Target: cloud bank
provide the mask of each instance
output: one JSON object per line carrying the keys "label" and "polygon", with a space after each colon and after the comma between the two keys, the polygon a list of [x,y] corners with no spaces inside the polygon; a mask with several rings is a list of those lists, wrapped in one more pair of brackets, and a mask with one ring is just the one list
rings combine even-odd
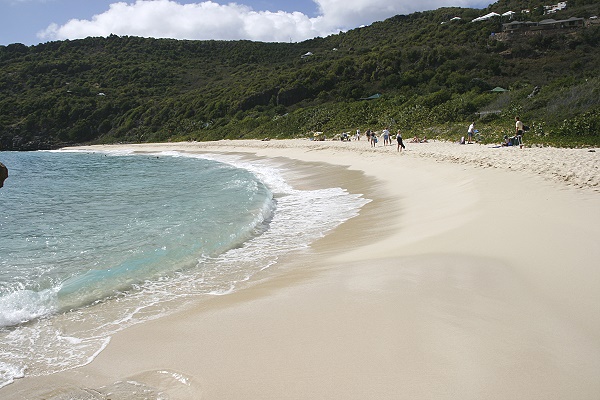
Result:
{"label": "cloud bank", "polygon": [[319,12],[317,17],[311,18],[301,12],[265,11],[255,11],[246,5],[235,3],[221,4],[211,1],[206,1],[189,4],[182,4],[172,0],[138,0],[132,3],[120,2],[111,4],[108,10],[87,20],[73,19],[63,25],[53,24],[37,34],[41,40],[59,40],[84,38],[90,36],[107,36],[111,34],[148,37],[199,40],[237,40],[244,39],[256,41],[273,42],[301,41],[320,36],[322,37],[388,18],[394,15],[453,6],[481,8],[490,5],[490,1],[478,0],[315,0]]}

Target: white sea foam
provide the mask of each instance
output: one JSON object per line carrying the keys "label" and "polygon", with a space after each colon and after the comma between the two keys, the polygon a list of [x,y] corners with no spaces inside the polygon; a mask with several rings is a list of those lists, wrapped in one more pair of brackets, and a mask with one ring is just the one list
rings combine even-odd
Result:
{"label": "white sea foam", "polygon": [[27,368],[26,366],[20,366],[0,361],[0,389],[3,387],[13,383],[15,379],[23,378],[25,376],[25,372]]}
{"label": "white sea foam", "polygon": [[39,317],[53,313],[57,310],[57,299],[56,290],[49,289],[38,292],[31,290],[22,289],[0,296],[0,327],[16,325]]}
{"label": "white sea foam", "polygon": [[187,385],[185,386],[190,386],[190,379],[179,373],[175,372],[160,370],[162,371],[157,371],[157,373],[169,376],[170,377],[182,384]]}
{"label": "white sea foam", "polygon": [[[277,164],[267,160],[249,162],[241,157],[226,155],[194,155],[170,152],[157,154],[162,157],[181,157],[206,158],[250,171],[274,193],[272,201],[266,202],[245,228],[237,232],[233,247],[218,254],[198,253],[196,266],[176,267],[175,272],[132,284],[129,289],[88,305],[51,318],[44,318],[34,323],[17,327],[3,336],[4,343],[0,345],[0,369],[0,380],[6,383],[23,374],[26,368],[29,375],[47,374],[89,363],[108,345],[112,334],[127,327],[171,312],[188,300],[207,295],[226,295],[238,289],[241,283],[252,279],[255,274],[276,264],[279,258],[292,252],[301,252],[340,224],[357,215],[359,211],[369,200],[340,188],[331,188],[315,190],[297,190],[289,185]],[[56,292],[49,291],[45,293],[25,292],[0,300],[12,304],[6,326],[56,311]],[[234,180],[229,182],[232,190],[256,190],[248,186],[256,183]],[[158,244],[162,254],[169,250],[168,246]],[[69,327],[69,335],[62,332],[63,325]],[[126,151],[114,155],[129,155]],[[26,304],[36,304],[28,309]],[[170,225],[165,229],[175,230]]]}

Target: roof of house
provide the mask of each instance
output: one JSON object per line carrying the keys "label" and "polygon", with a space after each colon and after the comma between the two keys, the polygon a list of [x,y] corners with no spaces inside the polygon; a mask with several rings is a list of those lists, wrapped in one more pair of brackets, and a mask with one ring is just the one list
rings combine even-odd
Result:
{"label": "roof of house", "polygon": [[493,17],[497,17],[501,15],[500,14],[493,12],[492,12],[482,16],[474,19],[470,22],[475,22],[487,20]]}
{"label": "roof of house", "polygon": [[383,96],[381,95],[383,94],[378,93],[373,95],[372,95],[368,97],[362,98],[359,100],[368,100],[377,99]]}

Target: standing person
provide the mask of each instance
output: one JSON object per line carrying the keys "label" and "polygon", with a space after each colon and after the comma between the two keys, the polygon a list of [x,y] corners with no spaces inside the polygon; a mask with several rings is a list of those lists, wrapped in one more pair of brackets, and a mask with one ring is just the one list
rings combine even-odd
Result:
{"label": "standing person", "polygon": [[390,137],[390,133],[388,129],[389,128],[384,128],[383,133],[384,142],[384,146],[388,144],[392,145],[391,144]]}
{"label": "standing person", "polygon": [[469,127],[468,130],[468,144],[472,144],[472,140],[473,134],[475,130],[475,122],[472,122]]}
{"label": "standing person", "polygon": [[371,130],[369,129],[367,129],[366,134],[367,141],[370,142],[371,140]]}
{"label": "standing person", "polygon": [[523,124],[519,117],[515,117],[516,124],[515,122],[515,128],[516,132],[515,137],[521,149],[523,146],[522,139],[523,131],[524,129]]}
{"label": "standing person", "polygon": [[405,149],[405,144],[404,146],[402,139],[401,132],[399,129],[396,136],[397,144],[397,150],[399,153],[400,149],[400,148]]}
{"label": "standing person", "polygon": [[376,133],[373,130],[371,133],[371,147],[376,147],[376,144],[378,140],[377,137]]}
{"label": "standing person", "polygon": [[356,140],[359,141],[360,141],[360,130],[361,129],[357,128],[356,133]]}

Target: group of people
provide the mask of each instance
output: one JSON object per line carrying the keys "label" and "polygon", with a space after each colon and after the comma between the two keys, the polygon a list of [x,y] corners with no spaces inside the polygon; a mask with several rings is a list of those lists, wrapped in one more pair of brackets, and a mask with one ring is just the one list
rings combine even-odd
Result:
{"label": "group of people", "polygon": [[524,126],[523,122],[519,119],[521,118],[517,116],[515,119],[515,135],[510,137],[507,135],[504,136],[502,146],[518,146],[523,149],[523,134],[528,128]]}
{"label": "group of people", "polygon": [[[518,146],[523,149],[523,142],[522,138],[524,133],[527,129],[524,125],[519,116],[515,116],[515,135],[511,137],[507,135],[504,136],[504,140],[501,146]],[[464,137],[461,137],[460,144],[469,144],[473,143],[473,135],[479,132],[475,127],[475,123],[474,121],[469,125],[467,133],[468,140],[466,143]]]}
{"label": "group of people", "polygon": [[[379,139],[375,131],[368,129],[365,133],[367,139],[371,145],[371,147],[376,147],[377,142],[378,144]],[[383,141],[383,145],[386,146],[387,145],[391,145],[391,136],[389,131],[386,127],[382,132]],[[361,130],[357,129],[357,139],[360,140],[360,131]]]}
{"label": "group of people", "polygon": [[[371,147],[376,147],[379,140],[376,132],[369,129],[365,133],[368,143],[370,143]],[[390,132],[388,126],[382,131],[381,135],[383,138],[383,146],[392,145],[392,136]],[[406,148],[403,142],[400,129],[396,135],[397,146],[397,150],[399,151]],[[356,129],[356,140],[360,140],[361,134],[360,129]]]}
{"label": "group of people", "polygon": [[[523,142],[522,138],[524,133],[527,129],[523,124],[518,115],[515,119],[515,135],[512,137],[505,136],[502,146],[519,146],[523,149]],[[467,132],[467,140],[465,140],[465,136],[461,137],[460,144],[473,144],[473,136],[479,132],[475,127],[475,120],[469,126]],[[376,132],[369,129],[365,132],[368,141],[372,147],[376,147],[379,140]],[[392,145],[392,135],[391,135],[388,127],[386,127],[381,134],[384,146],[388,145]],[[399,129],[396,135],[397,147],[397,151],[401,151],[401,149],[406,149],[402,137],[401,132]],[[411,141],[411,143],[427,143],[428,141],[425,135],[421,140],[415,135]],[[356,140],[360,140],[361,134],[360,129],[356,129]]]}

